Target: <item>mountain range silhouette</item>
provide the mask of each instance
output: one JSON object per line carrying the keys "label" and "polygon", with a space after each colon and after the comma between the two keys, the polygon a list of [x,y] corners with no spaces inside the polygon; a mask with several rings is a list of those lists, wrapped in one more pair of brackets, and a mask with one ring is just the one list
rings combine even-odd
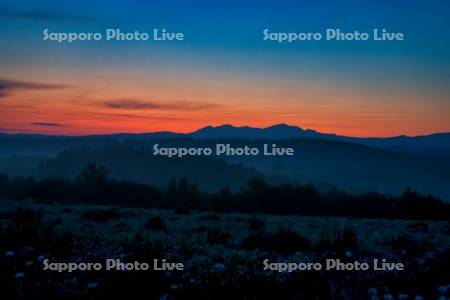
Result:
{"label": "mountain range silhouette", "polygon": [[[207,126],[189,133],[180,133],[168,131],[164,131],[143,133],[122,133],[103,135],[88,135],[87,137],[97,136],[116,138],[120,140],[134,138],[166,139],[175,138],[216,139],[228,138],[249,139],[258,139],[277,140],[299,138],[320,139],[324,139],[361,144],[374,147],[411,152],[416,152],[424,154],[441,154],[442,151],[450,151],[450,132],[434,133],[428,135],[410,136],[402,135],[390,137],[358,137],[344,136],[331,133],[324,133],[310,129],[306,129],[296,126],[280,123],[268,127],[262,128],[246,126],[235,126],[228,124],[217,126]],[[0,133],[0,136],[5,135],[21,136],[26,135],[30,137],[48,136],[39,134],[4,134]]]}
{"label": "mountain range silhouette", "polygon": [[300,127],[286,124],[278,124],[263,128],[252,127],[248,126],[235,126],[228,124],[217,126],[207,126],[189,133],[180,133],[164,131],[139,134],[120,134],[112,135],[122,138],[138,137],[153,138],[174,138],[187,137],[199,139],[212,139],[231,138],[279,140],[297,138],[325,139],[362,144],[373,147],[412,152],[425,152],[429,151],[434,154],[438,152],[450,150],[450,132],[438,133],[434,133],[429,135],[411,136],[402,135],[390,137],[355,137],[338,135],[331,133],[324,133],[310,129],[304,129]]}

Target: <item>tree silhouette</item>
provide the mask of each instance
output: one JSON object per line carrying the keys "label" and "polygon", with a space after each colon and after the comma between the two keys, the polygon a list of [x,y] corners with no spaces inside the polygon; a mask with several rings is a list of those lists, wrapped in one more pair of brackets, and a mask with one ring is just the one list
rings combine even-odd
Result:
{"label": "tree silhouette", "polygon": [[77,176],[77,183],[79,184],[96,185],[101,184],[105,184],[108,180],[108,175],[110,171],[103,165],[98,165],[98,167],[96,163],[88,163],[84,170]]}

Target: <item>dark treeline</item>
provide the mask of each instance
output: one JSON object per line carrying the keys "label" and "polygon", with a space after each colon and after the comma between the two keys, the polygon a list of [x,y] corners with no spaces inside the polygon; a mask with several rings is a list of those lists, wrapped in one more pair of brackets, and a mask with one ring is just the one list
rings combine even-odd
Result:
{"label": "dark treeline", "polygon": [[215,191],[226,185],[235,190],[241,189],[242,183],[247,182],[250,178],[259,176],[260,172],[240,164],[231,164],[222,159],[218,159],[214,157],[194,156],[188,156],[180,158],[176,157],[171,158],[152,155],[153,149],[146,147],[112,147],[108,148],[74,148],[59,153],[55,158],[42,160],[36,172],[40,178],[59,178],[63,177],[72,180],[76,179],[81,167],[90,162],[108,166],[110,178],[114,180],[157,185],[165,187],[172,177],[179,178],[189,178],[190,182],[196,183],[202,190]]}
{"label": "dark treeline", "polygon": [[165,209],[173,209],[182,208],[226,212],[262,213],[277,214],[293,214],[317,216],[345,216],[375,218],[430,219],[448,220],[450,215],[450,204],[430,195],[422,195],[408,188],[399,196],[385,195],[374,191],[356,195],[337,190],[325,193],[319,191],[312,185],[290,184],[274,185],[268,184],[263,177],[252,178],[240,191],[234,192],[230,189],[225,187],[217,192],[204,192],[199,190],[196,185],[183,178],[179,180],[172,179],[166,187],[115,180],[108,177],[109,171],[103,165],[90,164],[78,175],[75,181],[48,178],[38,180],[31,178],[16,177],[11,179],[5,175],[0,175],[0,197],[17,200],[29,199],[54,202],[116,205],[120,206]]}
{"label": "dark treeline", "polygon": [[80,137],[30,136],[0,135],[0,172],[16,176],[32,176],[36,178],[57,177],[65,177],[70,180],[74,180],[80,171],[80,167],[91,161],[106,165],[111,170],[110,177],[119,180],[165,186],[172,176],[179,178],[187,177],[202,190],[215,191],[224,186],[230,187],[233,191],[237,191],[251,178],[263,174],[269,183],[287,183],[297,181],[335,186],[348,191],[364,191],[375,187],[377,191],[387,194],[400,194],[406,186],[412,186],[418,191],[435,195],[442,198],[450,199],[450,187],[448,180],[450,173],[450,166],[445,159],[441,159],[390,151],[352,143],[323,139],[300,138],[276,140],[277,147],[292,147],[296,154],[292,156],[269,156],[265,155],[249,156],[190,156],[169,158],[165,156],[153,155],[153,145],[158,144],[162,147],[203,147],[215,149],[217,143],[229,144],[233,147],[254,147],[262,150],[264,144],[276,143],[270,140],[232,138],[228,139],[198,139],[182,137],[170,138],[159,135],[125,135]]}

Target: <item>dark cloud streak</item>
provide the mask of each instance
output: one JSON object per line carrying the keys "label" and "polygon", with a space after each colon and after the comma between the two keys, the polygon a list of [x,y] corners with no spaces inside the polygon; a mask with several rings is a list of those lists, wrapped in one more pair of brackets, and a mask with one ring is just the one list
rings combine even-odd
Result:
{"label": "dark cloud streak", "polygon": [[68,126],[59,123],[55,123],[41,122],[34,122],[29,124],[34,125],[41,126],[54,127],[66,127]]}
{"label": "dark cloud streak", "polygon": [[68,14],[64,12],[56,11],[53,12],[37,10],[20,10],[12,8],[4,7],[0,7],[0,18],[7,19],[15,19],[35,21],[55,21],[59,22],[63,21],[80,22],[92,22],[93,20],[92,18],[85,16],[80,16]]}
{"label": "dark cloud streak", "polygon": [[58,89],[62,89],[70,87],[69,85],[59,84],[52,84],[42,83],[30,82],[11,80],[4,79],[0,79],[0,97],[6,97],[11,92],[23,90],[41,90]]}
{"label": "dark cloud streak", "polygon": [[169,103],[161,103],[155,102],[134,100],[128,99],[117,99],[103,102],[101,105],[108,108],[117,109],[140,110],[165,110],[186,111],[190,111],[205,110],[218,107],[218,105],[213,103],[199,103],[187,101],[177,101]]}

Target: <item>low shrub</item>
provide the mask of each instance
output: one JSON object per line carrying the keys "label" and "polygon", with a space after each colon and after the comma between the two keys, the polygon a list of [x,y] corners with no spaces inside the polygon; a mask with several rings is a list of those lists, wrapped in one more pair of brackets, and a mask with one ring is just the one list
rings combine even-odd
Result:
{"label": "low shrub", "polygon": [[226,244],[230,241],[231,237],[230,233],[225,230],[226,229],[220,228],[210,228],[208,229],[207,230],[207,241],[208,243],[213,245],[220,244]]}
{"label": "low shrub", "polygon": [[400,235],[398,236],[390,237],[383,240],[381,243],[391,248],[393,252],[403,256],[408,256],[419,257],[429,250],[433,248],[430,242],[423,240],[414,239],[414,238],[408,235]]}
{"label": "low shrub", "polygon": [[291,254],[297,252],[301,252],[308,251],[311,245],[308,239],[296,233],[289,229],[283,229],[283,228],[272,234],[260,232],[256,233],[251,233],[248,237],[244,239],[242,246],[247,249],[260,249],[265,251],[286,254]]}
{"label": "low shrub", "polygon": [[316,250],[321,252],[337,254],[342,255],[346,253],[350,253],[355,252],[359,250],[360,246],[359,240],[357,234],[350,228],[343,228],[345,229],[323,232],[317,245],[316,246]]}
{"label": "low shrub", "polygon": [[266,224],[265,220],[261,218],[256,216],[253,216],[248,219],[248,226],[250,230],[257,231],[261,231],[265,230],[266,226]]}
{"label": "low shrub", "polygon": [[112,220],[119,220],[121,216],[118,210],[116,209],[91,209],[86,211],[85,211],[82,216],[84,218],[88,220],[100,223],[103,223],[108,222]]}
{"label": "low shrub", "polygon": [[158,216],[153,216],[155,217],[150,217],[145,223],[144,225],[145,229],[150,230],[158,231],[162,231],[166,229],[166,225],[162,217]]}

